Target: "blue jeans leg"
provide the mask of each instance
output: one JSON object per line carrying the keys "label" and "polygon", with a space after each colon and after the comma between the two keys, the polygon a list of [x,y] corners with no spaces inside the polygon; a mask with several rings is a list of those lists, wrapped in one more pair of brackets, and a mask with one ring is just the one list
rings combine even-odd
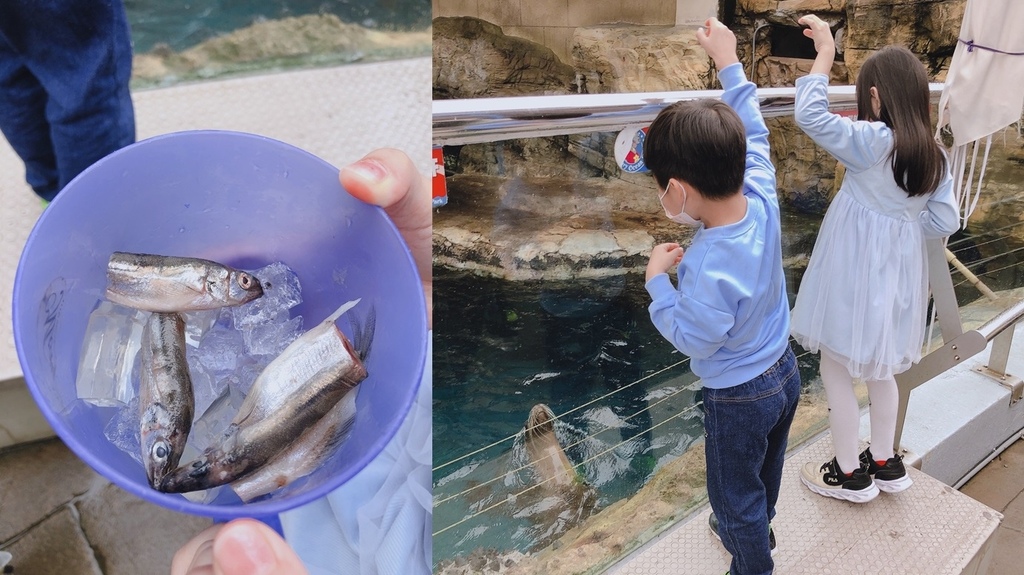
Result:
{"label": "blue jeans leg", "polygon": [[704,389],[707,472],[709,500],[719,522],[719,533],[726,548],[732,555],[731,571],[732,575],[762,575],[772,573],[774,566],[769,549],[768,524],[775,514],[789,430],[799,400],[800,382],[795,356],[788,347],[781,359],[763,374],[745,383],[726,389]]}
{"label": "blue jeans leg", "polygon": [[20,58],[6,42],[4,38],[0,36],[0,130],[25,164],[26,180],[36,193],[44,197],[59,190],[59,179],[57,171],[57,162],[46,117],[47,94],[38,80],[23,64]]}
{"label": "blue jeans leg", "polygon": [[135,120],[129,89],[132,59],[130,33],[122,0],[8,0],[0,3],[0,129],[26,164],[26,178],[38,195],[49,200],[83,170],[112,152],[135,141]]}

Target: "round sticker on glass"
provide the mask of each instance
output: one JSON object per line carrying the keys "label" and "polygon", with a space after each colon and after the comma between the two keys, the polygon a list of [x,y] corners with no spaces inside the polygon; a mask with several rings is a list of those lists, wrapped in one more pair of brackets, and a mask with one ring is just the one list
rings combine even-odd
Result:
{"label": "round sticker on glass", "polygon": [[648,171],[643,160],[643,148],[648,129],[646,125],[631,125],[623,129],[616,138],[614,150],[615,158],[618,165],[623,171],[631,173],[640,173]]}

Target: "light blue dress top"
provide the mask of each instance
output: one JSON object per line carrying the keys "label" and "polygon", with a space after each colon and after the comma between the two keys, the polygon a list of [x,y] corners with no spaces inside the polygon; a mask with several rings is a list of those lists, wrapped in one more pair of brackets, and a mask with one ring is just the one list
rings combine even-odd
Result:
{"label": "light blue dress top", "polygon": [[828,112],[827,75],[811,74],[796,80],[795,118],[799,128],[846,167],[846,175],[825,216],[798,293],[792,316],[792,335],[806,349],[825,352],[848,368],[854,378],[886,379],[909,368],[922,357],[928,293],[925,239],[948,236],[959,228],[959,215],[948,165],[938,188],[931,194],[911,197],[895,183],[891,162],[894,134],[883,122],[858,121]]}

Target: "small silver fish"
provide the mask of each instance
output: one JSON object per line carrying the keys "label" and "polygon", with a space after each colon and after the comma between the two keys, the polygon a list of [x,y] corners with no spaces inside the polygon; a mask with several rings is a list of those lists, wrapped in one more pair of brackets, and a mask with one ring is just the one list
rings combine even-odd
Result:
{"label": "small silver fish", "polygon": [[284,450],[261,467],[231,484],[231,488],[243,501],[247,502],[285,486],[315,471],[338,449],[348,435],[355,418],[355,393],[347,393],[330,411]]}
{"label": "small silver fish", "polygon": [[149,318],[143,333],[140,354],[140,386],[139,391],[141,418],[140,423],[142,456],[148,480],[153,487],[157,487],[162,477],[168,472],[176,468],[183,452],[192,423],[194,411],[194,396],[186,358],[184,329],[185,325],[183,318],[177,313],[152,313]]}
{"label": "small silver fish", "polygon": [[230,483],[251,473],[278,455],[327,414],[352,389],[367,376],[363,361],[368,342],[357,342],[364,352],[360,353],[334,323],[337,318],[359,300],[343,306],[333,314],[290,344],[257,378],[239,411],[220,440],[206,449],[200,457],[164,476],[158,489],[167,492],[188,492]]}
{"label": "small silver fish", "polygon": [[180,312],[206,310],[243,304],[263,296],[263,289],[258,279],[251,274],[208,260],[195,258],[114,252],[108,261],[106,298],[111,302],[142,310],[157,312]]}

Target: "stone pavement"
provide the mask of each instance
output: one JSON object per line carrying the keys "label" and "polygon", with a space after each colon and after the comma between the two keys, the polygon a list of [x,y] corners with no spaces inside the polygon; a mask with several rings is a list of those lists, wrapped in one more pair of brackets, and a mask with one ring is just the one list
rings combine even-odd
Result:
{"label": "stone pavement", "polygon": [[[186,541],[210,524],[210,520],[176,513],[133,497],[92,471],[58,439],[39,439],[53,436],[25,388],[14,349],[10,303],[15,272],[21,250],[43,207],[24,181],[24,167],[5,141],[0,137],[0,551],[12,552],[15,575],[167,575],[173,553]],[[348,164],[380,146],[405,150],[422,173],[430,174],[430,58],[420,58],[266,74],[133,92],[139,139],[187,129],[228,129],[260,134],[295,145],[339,167]]]}
{"label": "stone pavement", "polygon": [[991,462],[961,488],[961,492],[1003,514],[1003,519],[996,531],[994,537],[992,555],[987,575],[1016,575],[1024,571],[1021,565],[1024,546],[1024,440],[1019,439]]}
{"label": "stone pavement", "polygon": [[8,448],[0,453],[0,549],[10,552],[14,557],[12,563],[16,575],[127,575],[168,574],[173,553],[193,536],[211,524],[209,519],[180,514],[143,501],[115,486],[94,472],[57,439],[49,439]]}

